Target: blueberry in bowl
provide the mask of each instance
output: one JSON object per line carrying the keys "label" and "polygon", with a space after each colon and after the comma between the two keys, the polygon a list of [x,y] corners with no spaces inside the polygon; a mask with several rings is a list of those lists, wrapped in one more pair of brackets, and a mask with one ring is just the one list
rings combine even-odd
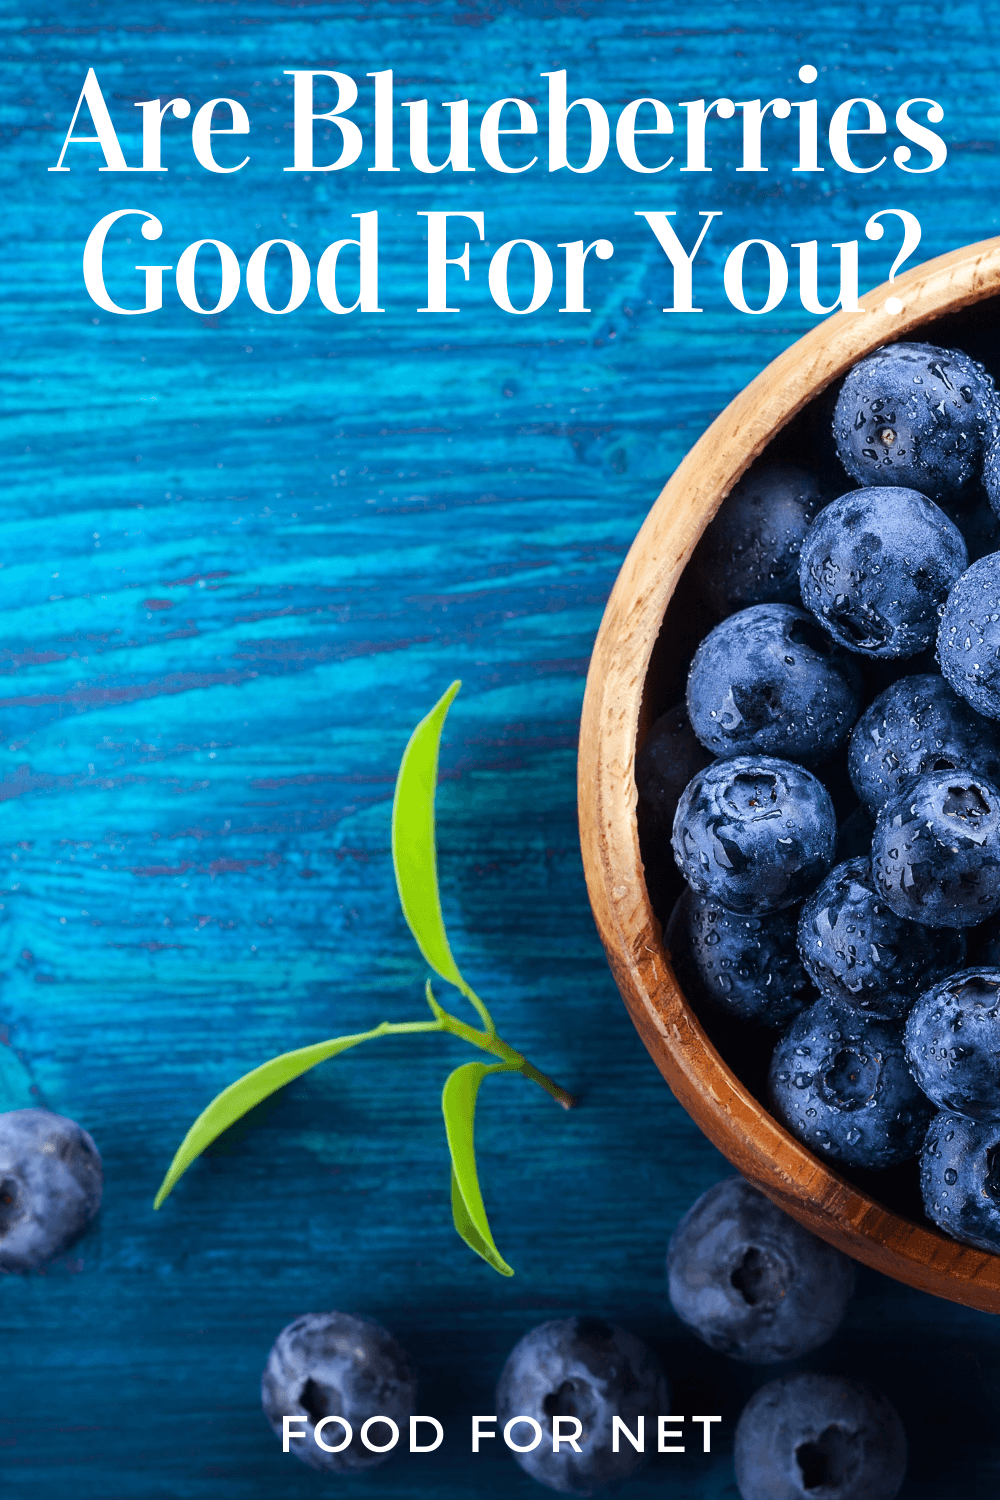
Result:
{"label": "blueberry in bowl", "polygon": [[636,763],[636,782],[639,799],[652,826],[670,832],[678,800],[684,788],[697,772],[711,763],[712,755],[700,742],[690,724],[685,703],[675,705],[659,717],[652,727]]}
{"label": "blueberry in bowl", "polygon": [[942,672],[954,691],[966,700],[977,713],[994,720],[1000,719],[1000,559],[1000,552],[993,552],[973,563],[954,584],[945,603],[937,635],[937,650]]}
{"label": "blueberry in bowl", "polygon": [[763,916],[746,916],[729,910],[718,901],[687,888],[679,899],[670,920],[668,941],[673,956],[685,964],[695,989],[716,1009],[728,1015],[766,1027],[780,1029],[816,997],[797,948],[797,909],[791,908]]}
{"label": "blueberry in bowl", "polygon": [[[658,1358],[640,1338],[622,1328],[595,1317],[579,1317],[542,1323],[523,1337],[511,1353],[500,1376],[496,1394],[496,1408],[501,1429],[515,1417],[533,1418],[541,1432],[541,1440],[529,1451],[514,1453],[518,1463],[532,1478],[558,1492],[586,1496],[625,1479],[642,1464],[642,1456],[627,1440],[619,1442],[619,1453],[613,1452],[612,1419],[616,1415],[635,1433],[640,1416],[652,1427],[657,1415],[669,1411],[669,1388]],[[512,1430],[513,1441],[525,1447],[531,1442],[533,1429],[524,1423]],[[554,1451],[553,1435],[556,1423],[560,1430],[559,1451]]]}
{"label": "blueberry in bowl", "polygon": [[821,993],[881,1019],[902,1021],[919,991],[962,966],[967,949],[964,933],[948,927],[928,927],[897,915],[876,889],[868,857],[860,857],[836,866],[802,906],[797,929],[798,949],[806,972]]}
{"label": "blueberry in bowl", "polygon": [[103,1188],[103,1173],[100,1155],[89,1133],[72,1120],[41,1107],[0,1113],[0,1272],[24,1273],[40,1269],[52,1258],[63,1253],[83,1234],[99,1210]]}
{"label": "blueberry in bowl", "polygon": [[861,485],[899,485],[913,488],[937,501],[960,499],[978,480],[988,448],[1000,430],[1000,413],[995,385],[983,366],[961,350],[914,342],[897,342],[878,350],[856,363],[843,383],[834,414],[834,432],[838,455],[848,473]]}
{"label": "blueberry in bowl", "polygon": [[752,605],[774,602],[799,604],[798,563],[802,540],[823,502],[822,487],[813,473],[795,464],[766,462],[755,466],[736,484],[725,506],[706,531],[693,564],[704,596],[719,618]]}
{"label": "blueberry in bowl", "polygon": [[784,603],[755,605],[726,618],[705,637],[694,656],[687,682],[687,709],[693,729],[704,746],[717,756],[770,755],[815,766],[830,758],[847,739],[862,705],[862,676],[856,664],[805,611]]}
{"label": "blueberry in bowl", "polygon": [[763,915],[795,904],[822,879],[832,865],[837,832],[832,800],[822,783],[804,767],[775,758],[741,756],[713,763],[694,777],[680,798],[673,825],[672,846],[678,868],[693,889],[744,915]]}
{"label": "blueberry in bowl", "polygon": [[906,1435],[897,1411],[886,1398],[854,1380],[832,1375],[802,1373],[776,1380],[757,1391],[743,1410],[736,1429],[735,1462],[737,1483],[742,1500],[887,1500],[894,1500],[902,1485],[907,1465]]}
{"label": "blueberry in bowl", "polygon": [[928,1127],[920,1158],[921,1186],[925,1212],[929,1218],[950,1236],[989,1253],[1000,1254],[1000,1119],[976,1120],[944,1110],[935,1116]]}
{"label": "blueberry in bowl", "polygon": [[687,1211],[670,1240],[666,1261],[670,1301],[679,1317],[712,1349],[744,1362],[767,1364],[800,1357],[827,1342],[841,1323],[856,1282],[853,1262],[795,1222],[741,1177],[730,1177],[710,1188]]}
{"label": "blueberry in bowl", "polygon": [[886,802],[897,798],[913,777],[936,771],[969,770],[1000,781],[1000,726],[979,714],[937,673],[922,673],[901,678],[878,695],[859,718],[850,736],[849,765],[850,777],[855,791],[874,819]]}
{"label": "blueberry in bowl", "polygon": [[774,1050],[769,1075],[769,1091],[775,1114],[795,1136],[823,1157],[857,1168],[878,1172],[916,1156],[933,1107],[915,1083],[907,1065],[901,1025],[864,1014],[845,1002],[823,997],[791,1022]]}
{"label": "blueberry in bowl", "polygon": [[[390,1417],[401,1430],[415,1411],[416,1386],[406,1355],[391,1334],[375,1321],[337,1311],[304,1314],[285,1327],[279,1334],[269,1354],[260,1385],[264,1413],[276,1436],[282,1437],[284,1416],[302,1417],[301,1438],[290,1442],[290,1451],[311,1468],[329,1473],[356,1474],[385,1463],[392,1450],[379,1453],[365,1446],[360,1435],[365,1422],[376,1416]],[[371,1429],[370,1441],[379,1447],[391,1441],[391,1431],[382,1423]],[[344,1425],[336,1418],[343,1418],[352,1428],[349,1443]]]}
{"label": "blueberry in bowl", "polygon": [[971,968],[962,970],[928,988],[914,1003],[905,1024],[905,1047],[910,1070],[923,1092],[939,1108],[977,1121],[1000,1120],[1000,968]]}
{"label": "blueberry in bowl", "polygon": [[894,801],[887,802],[878,814],[872,841],[872,872],[876,888],[895,914],[929,926],[968,927],[978,925],[1000,910],[1000,789],[989,779],[974,772],[939,771],[912,779]]}
{"label": "blueberry in bowl", "polygon": [[879,487],[848,492],[823,509],[807,534],[800,558],[800,584],[803,603],[842,646],[868,657],[888,659],[914,657],[935,639],[942,607],[952,587],[968,567],[967,547],[959,530],[939,507],[916,490],[902,487]]}

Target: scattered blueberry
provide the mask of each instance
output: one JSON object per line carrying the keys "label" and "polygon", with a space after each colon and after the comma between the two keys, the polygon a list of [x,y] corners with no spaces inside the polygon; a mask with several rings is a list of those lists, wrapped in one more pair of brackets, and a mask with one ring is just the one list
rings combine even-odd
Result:
{"label": "scattered blueberry", "polygon": [[1000,791],[993,782],[970,771],[929,773],[913,780],[899,798],[884,805],[877,818],[872,844],[872,870],[876,888],[896,914],[930,926],[965,927],[976,925],[1000,910]]}
{"label": "scattered blueberry", "polygon": [[736,485],[704,535],[695,558],[700,591],[720,618],[751,605],[769,602],[799,603],[798,561],[801,544],[809,525],[823,502],[818,482],[804,471],[790,464],[770,463],[754,466]]}
{"label": "scattered blueberry", "polygon": [[920,1159],[920,1180],[925,1211],[930,1219],[951,1236],[986,1252],[1000,1253],[1000,1120],[976,1121],[944,1111],[935,1116],[928,1128]]}
{"label": "scattered blueberry", "polygon": [[[515,1347],[504,1366],[497,1388],[496,1405],[500,1430],[514,1416],[530,1416],[540,1424],[543,1439],[531,1452],[515,1453],[516,1460],[531,1477],[556,1491],[584,1496],[623,1480],[642,1463],[642,1457],[625,1439],[616,1455],[612,1450],[612,1416],[617,1415],[634,1433],[639,1415],[645,1417],[647,1433],[658,1415],[670,1411],[668,1386],[658,1359],[639,1337],[593,1316],[548,1321],[529,1332]],[[576,1418],[580,1426],[578,1454],[565,1442],[553,1453],[553,1417]],[[513,1430],[514,1441],[524,1445],[531,1441],[531,1429],[525,1424]],[[567,1437],[576,1430],[571,1422],[560,1423],[561,1435]]]}
{"label": "scattered blueberry", "polygon": [[959,498],[980,473],[987,448],[998,433],[998,402],[993,382],[983,367],[963,352],[921,343],[900,342],[884,347],[857,363],[847,374],[836,405],[833,428],[838,455],[848,473],[859,483],[868,486],[890,484],[911,487],[936,500]]}
{"label": "scattered blueberry", "polygon": [[938,629],[937,646],[942,673],[953,688],[980,714],[992,719],[1000,719],[1000,552],[993,552],[971,565],[955,583],[948,596]]}
{"label": "scattered blueberry", "polygon": [[686,1213],[671,1238],[667,1255],[669,1298],[678,1316],[716,1351],[746,1362],[766,1364],[799,1357],[826,1342],[838,1328],[855,1285],[854,1262],[791,1219],[742,1178],[735,1175],[715,1185],[702,1195]]}
{"label": "scattered blueberry", "polygon": [[693,776],[711,762],[712,757],[701,744],[690,725],[685,704],[679,703],[657,718],[635,760],[635,777],[638,795],[656,827],[670,831],[679,795]]}
{"label": "scattered blueberry", "polygon": [[860,672],[848,653],[837,647],[809,614],[788,604],[758,604],[728,617],[708,634],[698,647],[691,666],[687,686],[687,708],[694,731],[705,746],[718,756],[762,754],[817,764],[828,759],[847,738],[861,708],[863,686]]}
{"label": "scattered blueberry", "polygon": [[819,1154],[855,1167],[880,1171],[916,1155],[932,1108],[910,1075],[904,1053],[902,1027],[894,1022],[877,1019],[842,1001],[823,997],[792,1022],[775,1047],[769,1074],[770,1096],[777,1116],[797,1138]]}
{"label": "scattered blueberry", "polygon": [[[383,1463],[390,1455],[373,1452],[362,1444],[360,1430],[367,1419],[377,1415],[390,1417],[402,1432],[414,1410],[416,1387],[404,1352],[392,1336],[376,1322],[335,1311],[304,1314],[282,1329],[271,1349],[261,1381],[263,1410],[275,1434],[282,1437],[284,1415],[305,1417],[304,1437],[290,1442],[290,1451],[313,1469],[340,1474],[358,1473]],[[327,1416],[341,1416],[350,1423],[353,1434],[350,1444],[339,1453],[328,1453],[315,1440],[315,1426]],[[342,1426],[334,1421],[320,1434],[331,1447],[340,1444],[346,1435]],[[391,1432],[383,1423],[372,1428],[369,1440],[380,1445],[390,1442]]]}
{"label": "scattered blueberry", "polygon": [[887,800],[897,799],[912,777],[935,771],[967,770],[1000,781],[1000,732],[994,722],[980,716],[937,674],[919,674],[902,678],[882,692],[859,719],[851,736],[849,758],[850,775],[855,790],[874,818]]}
{"label": "scattered blueberry", "polygon": [[953,974],[922,993],[913,1005],[904,1030],[907,1056],[914,1078],[928,1097],[941,1109],[977,1120],[1000,1120],[1000,969],[970,968]]}
{"label": "scattered blueberry", "polygon": [[742,1500],[881,1500],[894,1500],[902,1485],[907,1465],[907,1437],[898,1413],[886,1398],[857,1382],[839,1376],[803,1373],[777,1379],[757,1391],[743,1410],[737,1426],[735,1441],[736,1480]]}
{"label": "scattered blueberry", "polygon": [[846,493],[822,510],[804,540],[800,563],[801,600],[843,646],[874,658],[902,658],[916,655],[934,639],[943,603],[968,564],[967,548],[959,531],[938,506],[914,489],[877,487]]}
{"label": "scattered blueberry", "polygon": [[715,762],[693,778],[681,796],[674,821],[672,843],[677,866],[696,892],[713,897],[731,910],[758,916],[796,904],[821,880],[831,866],[836,838],[836,821],[827,789],[807,770],[789,762],[766,757],[741,757]]}
{"label": "scattered blueberry", "polygon": [[[672,954],[679,935],[683,956],[696,973],[698,991],[727,1013],[768,1027],[781,1028],[815,997],[796,945],[797,920],[795,907],[765,916],[746,916],[728,910],[717,901],[688,889],[679,900],[676,919],[672,917],[668,941]],[[683,923],[683,934],[678,934],[678,925]]]}
{"label": "scattered blueberry", "polygon": [[101,1159],[91,1135],[74,1121],[45,1109],[33,1108],[0,1113],[0,1272],[24,1273],[35,1270],[70,1247],[97,1214],[102,1198],[103,1176]]}
{"label": "scattered blueberry", "polygon": [[898,916],[874,888],[869,858],[863,856],[836,866],[802,906],[798,927],[798,948],[806,971],[821,993],[883,1019],[902,1020],[918,992],[961,967],[966,955],[965,935],[951,928],[931,928]]}

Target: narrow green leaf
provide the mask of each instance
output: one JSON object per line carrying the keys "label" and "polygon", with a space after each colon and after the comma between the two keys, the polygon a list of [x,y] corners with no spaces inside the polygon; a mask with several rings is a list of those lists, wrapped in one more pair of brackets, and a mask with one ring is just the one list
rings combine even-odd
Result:
{"label": "narrow green leaf", "polygon": [[446,715],[462,684],[456,680],[413,732],[405,750],[396,782],[392,819],[392,853],[399,897],[405,918],[425,960],[433,970],[464,993],[469,991],[451,952],[442,915],[437,874],[434,807],[440,739]]}
{"label": "narrow green leaf", "polygon": [[231,1084],[212,1101],[190,1128],[175,1156],[154,1201],[154,1208],[158,1209],[187,1168],[218,1136],[266,1097],[321,1062],[379,1034],[377,1030],[337,1038],[295,1050],[272,1059]]}
{"label": "narrow green leaf", "polygon": [[506,1276],[514,1276],[514,1271],[501,1256],[494,1242],[479,1187],[474,1145],[474,1124],[477,1095],[481,1083],[486,1074],[511,1070],[508,1065],[471,1062],[456,1068],[445,1082],[442,1097],[442,1107],[452,1165],[452,1204],[455,1227],[461,1238],[497,1272]]}

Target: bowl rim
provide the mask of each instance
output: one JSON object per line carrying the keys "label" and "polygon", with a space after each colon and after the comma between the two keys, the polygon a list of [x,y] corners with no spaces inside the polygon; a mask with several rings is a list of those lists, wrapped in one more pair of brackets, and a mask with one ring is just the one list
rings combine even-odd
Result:
{"label": "bowl rim", "polygon": [[[633,765],[646,676],[667,605],[701,535],[736,481],[783,427],[808,403],[867,353],[1000,291],[1000,236],[941,255],[860,297],[861,312],[838,312],[811,329],[769,364],[716,418],[683,459],[651,508],[621,567],[596,638],[585,687],[578,754],[578,807],[582,854],[590,903],[615,981],[641,1038],[680,1103],[731,1164],[781,1208],[832,1245],[889,1276],[936,1295],[985,1311],[1000,1312],[1000,1256],[980,1251],[891,1211],[820,1160],[779,1124],[723,1061],[679,988],[647,891],[639,847]],[[887,297],[902,303],[902,312],[886,312]]]}

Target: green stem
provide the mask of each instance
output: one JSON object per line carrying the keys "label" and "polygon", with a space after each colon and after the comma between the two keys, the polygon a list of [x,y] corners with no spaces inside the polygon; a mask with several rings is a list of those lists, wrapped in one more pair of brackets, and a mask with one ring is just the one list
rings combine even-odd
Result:
{"label": "green stem", "polygon": [[436,1011],[440,1029],[457,1036],[471,1044],[499,1058],[502,1062],[540,1086],[565,1109],[571,1109],[576,1102],[574,1097],[537,1069],[521,1054],[500,1038],[495,1032],[480,1032],[438,1007]]}

